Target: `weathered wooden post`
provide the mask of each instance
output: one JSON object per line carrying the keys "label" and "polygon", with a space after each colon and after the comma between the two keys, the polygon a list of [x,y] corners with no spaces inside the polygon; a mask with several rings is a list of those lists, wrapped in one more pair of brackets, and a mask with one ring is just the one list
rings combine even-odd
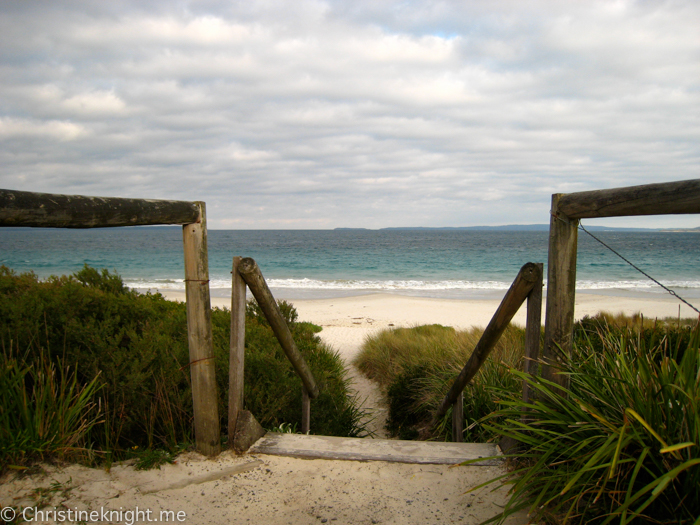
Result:
{"label": "weathered wooden post", "polygon": [[[487,339],[491,339],[490,348],[485,351],[479,351],[484,358],[479,363],[476,359],[472,364],[472,369],[478,362],[474,375],[500,336],[494,337],[494,319],[507,317],[505,327],[520,307],[524,299],[523,292],[523,282],[532,283],[529,293],[525,290],[531,285],[526,284],[524,289],[527,294],[527,320],[525,340],[525,371],[529,371],[529,366],[531,367],[538,358],[541,328],[542,293],[543,281],[543,263],[528,263],[521,270],[493,318],[487,329],[490,333]],[[464,425],[463,402],[463,389],[452,405],[452,434],[454,442],[462,442]],[[527,382],[523,386],[523,399],[527,400],[529,396]],[[482,341],[480,340],[476,348],[482,348]],[[439,413],[444,409],[444,401]],[[482,340],[487,336],[485,330]],[[509,449],[513,444],[507,444]]]}
{"label": "weathered wooden post", "polygon": [[304,386],[302,386],[302,423],[301,430],[303,434],[308,434],[310,430],[310,422],[311,410],[310,401],[311,399],[308,392]]}
{"label": "weathered wooden post", "polygon": [[463,442],[464,420],[464,395],[462,390],[457,398],[455,402],[452,406],[452,441],[460,443]]}
{"label": "weathered wooden post", "polygon": [[309,367],[295,344],[291,333],[274,299],[256,262],[250,258],[244,258],[239,263],[238,270],[245,281],[262,310],[282,348],[302,382],[310,398],[316,398],[320,393]]}
{"label": "weathered wooden post", "polygon": [[[529,294],[527,300],[527,315],[525,341],[524,372],[531,374],[537,373],[537,362],[539,358],[540,351],[541,323],[543,287],[543,263],[536,263],[539,269],[539,279],[535,284]],[[528,403],[529,397],[529,386],[526,381],[523,385],[523,401]]]}
{"label": "weathered wooden post", "polygon": [[[527,297],[527,314],[526,323],[524,360],[523,367],[524,372],[536,375],[540,350],[541,322],[543,287],[543,263],[535,263],[538,269],[536,282]],[[519,444],[515,439],[508,437],[503,437],[498,444],[502,451],[506,454],[511,454]],[[527,403],[530,398],[530,388],[527,381],[523,381],[523,388],[522,397],[523,401]],[[526,415],[522,415],[521,421],[526,419]]]}
{"label": "weathered wooden post", "polygon": [[[575,298],[578,221],[563,214],[559,208],[560,194],[553,194],[552,199],[548,261],[548,280],[545,333],[542,357],[546,363],[559,364],[570,356],[572,345]],[[544,364],[541,376],[563,387],[568,389],[568,376],[556,373],[554,367]]]}
{"label": "weathered wooden post", "polygon": [[200,217],[197,222],[184,225],[183,229],[188,335],[196,446],[199,452],[210,457],[220,452],[220,435],[212,335],[207,244],[206,210],[204,202],[196,202],[200,209]]}
{"label": "weathered wooden post", "polygon": [[198,220],[200,211],[194,202],[180,201],[156,200],[52,194],[0,189],[0,227],[9,226],[59,228],[84,228],[171,224],[189,224]]}
{"label": "weathered wooden post", "polygon": [[[700,179],[652,184],[564,194],[554,194],[552,198],[548,266],[548,284],[543,359],[558,364],[569,358],[572,347],[575,294],[578,224],[580,219],[607,217],[673,214],[700,214]],[[551,366],[543,366],[542,376],[564,388],[568,388],[568,376],[555,373]]]}
{"label": "weathered wooden post", "polygon": [[239,412],[244,407],[244,376],[245,332],[246,285],[238,270],[242,257],[233,257],[232,278],[231,319],[229,373],[229,395],[228,426],[229,446],[233,447],[237,420]]}
{"label": "weathered wooden post", "polygon": [[308,433],[310,422],[310,399],[318,397],[319,391],[314,378],[306,362],[295,344],[291,333],[276,303],[256,262],[250,258],[244,258],[238,262],[238,271],[258,303],[270,325],[283,350],[302,382],[302,433]]}

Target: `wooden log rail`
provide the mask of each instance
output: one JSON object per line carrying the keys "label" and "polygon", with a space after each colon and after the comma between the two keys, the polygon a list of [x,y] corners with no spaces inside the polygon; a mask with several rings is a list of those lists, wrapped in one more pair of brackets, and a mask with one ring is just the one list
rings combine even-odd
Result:
{"label": "wooden log rail", "polygon": [[[447,412],[449,408],[453,408],[452,428],[454,441],[462,442],[463,422],[462,398],[464,388],[475,375],[483,364],[510,322],[526,299],[528,311],[526,334],[526,364],[530,359],[533,363],[538,357],[541,325],[542,291],[542,283],[543,263],[526,263],[521,269],[475,347],[468,361],[456,379],[434,415],[430,428],[434,427]],[[528,386],[523,384],[523,397],[528,398]]]}
{"label": "wooden log rail", "polygon": [[183,225],[200,222],[200,208],[195,202],[179,201],[94,197],[71,195],[62,195],[0,189],[0,226],[18,226],[64,228],[84,228],[174,224]]}
{"label": "wooden log rail", "polygon": [[0,189],[0,227],[91,228],[175,224],[183,226],[183,235],[188,337],[196,447],[200,453],[210,456],[218,454],[220,450],[220,432],[215,375],[209,287],[206,214],[205,202],[197,202],[62,195]]}
{"label": "wooden log rail", "polygon": [[297,347],[287,324],[256,262],[251,258],[234,257],[233,262],[233,281],[231,323],[230,368],[229,415],[229,439],[232,444],[238,414],[243,408],[244,337],[245,324],[245,286],[247,285],[263,312],[282,348],[297,374],[302,379],[302,433],[308,433],[310,428],[310,399],[315,399],[320,393],[312,373]]}
{"label": "wooden log rail", "polygon": [[691,180],[608,189],[564,194],[560,194],[556,211],[570,219],[578,219],[604,217],[681,214],[700,214],[700,179]]}
{"label": "wooden log rail", "polygon": [[[578,227],[580,219],[606,217],[653,215],[700,214],[700,179],[572,193],[552,195],[548,264],[548,277],[543,360],[552,364],[560,363],[569,358],[572,348],[576,277]],[[568,375],[558,374],[555,366],[544,366],[543,377],[564,388],[568,389]]]}

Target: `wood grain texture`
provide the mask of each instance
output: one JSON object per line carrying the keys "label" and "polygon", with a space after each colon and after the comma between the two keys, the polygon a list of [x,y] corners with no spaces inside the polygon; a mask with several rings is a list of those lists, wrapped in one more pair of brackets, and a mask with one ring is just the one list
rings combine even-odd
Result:
{"label": "wood grain texture", "polygon": [[267,284],[256,262],[250,258],[243,258],[239,264],[238,270],[264,313],[274,333],[297,374],[301,379],[310,398],[314,399],[320,394],[314,378],[306,362],[296,346],[291,333]]}
{"label": "wood grain texture", "polygon": [[397,462],[419,464],[439,464],[454,465],[467,460],[480,460],[472,466],[490,466],[497,465],[503,460],[495,458],[501,455],[496,445],[491,443],[460,443],[352,438],[293,434],[267,433],[264,437],[255,443],[248,452],[252,454],[268,454],[313,459]]}
{"label": "wood grain texture", "polygon": [[209,284],[205,203],[198,203],[201,210],[201,221],[183,227],[188,335],[196,446],[199,452],[208,456],[214,456],[220,452],[220,432],[218,410],[218,400],[215,375]]}
{"label": "wood grain texture", "polygon": [[[578,220],[568,218],[561,213],[559,208],[560,194],[554,194],[552,198],[548,262],[548,279],[544,342],[542,356],[544,361],[554,364],[563,362],[570,356],[572,344],[575,297],[578,227]],[[542,376],[565,388],[569,385],[567,375],[557,374],[553,366],[543,366]]]}
{"label": "wood grain texture", "polygon": [[700,178],[691,180],[635,186],[565,194],[561,194],[558,203],[558,212],[571,219],[579,219],[601,217],[654,215],[681,214],[700,214]]}
{"label": "wood grain texture", "polygon": [[[525,346],[524,372],[532,374],[537,372],[537,362],[540,352],[540,343],[542,326],[541,322],[542,310],[543,288],[543,263],[536,263],[539,269],[539,280],[534,285],[527,298],[527,314],[526,323]],[[526,381],[523,385],[523,402],[529,401],[529,387]]]}
{"label": "wood grain texture", "polygon": [[301,430],[302,434],[308,434],[310,430],[311,404],[309,395],[305,388],[302,388],[302,421]]}
{"label": "wood grain texture", "polygon": [[81,196],[39,193],[9,190],[0,190],[0,226],[19,226],[65,228],[83,228],[173,224],[183,225],[198,222],[200,209],[194,202]]}
{"label": "wood grain texture", "polygon": [[540,268],[534,263],[526,263],[521,269],[483,333],[466,364],[454,382],[450,390],[443,400],[433,419],[433,424],[445,415],[450,406],[453,405],[467,384],[476,374],[486,359],[500,337],[529,294],[535,284],[541,277]]}
{"label": "wood grain texture", "polygon": [[232,267],[232,285],[229,362],[229,405],[228,412],[229,444],[233,446],[236,429],[236,423],[239,412],[244,408],[245,331],[246,289],[245,282],[237,269],[243,257],[234,257]]}

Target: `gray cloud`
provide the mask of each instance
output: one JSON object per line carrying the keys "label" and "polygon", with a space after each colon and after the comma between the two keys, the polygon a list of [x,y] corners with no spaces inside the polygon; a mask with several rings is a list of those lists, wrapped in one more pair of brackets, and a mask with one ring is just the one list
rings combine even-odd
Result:
{"label": "gray cloud", "polygon": [[[0,6],[0,187],[59,193],[204,200],[208,203],[210,225],[215,228],[303,228],[466,225],[547,222],[551,193],[697,178],[700,155],[700,40],[700,6],[691,1],[541,2],[493,1],[458,2],[332,1],[55,2],[7,1]],[[697,226],[698,219],[689,217],[607,220],[612,224]]]}

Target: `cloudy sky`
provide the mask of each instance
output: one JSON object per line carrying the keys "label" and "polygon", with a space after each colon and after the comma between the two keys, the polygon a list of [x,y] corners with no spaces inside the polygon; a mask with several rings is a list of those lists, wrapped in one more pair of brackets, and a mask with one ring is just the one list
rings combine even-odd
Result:
{"label": "cloudy sky", "polygon": [[[551,194],[659,182],[700,178],[700,5],[699,1],[495,0],[434,1],[354,0],[178,0],[160,1],[0,0],[0,188],[58,193],[206,201],[211,228],[304,228],[485,225],[547,223]],[[609,219],[594,224],[653,226],[699,226],[700,216]]]}

